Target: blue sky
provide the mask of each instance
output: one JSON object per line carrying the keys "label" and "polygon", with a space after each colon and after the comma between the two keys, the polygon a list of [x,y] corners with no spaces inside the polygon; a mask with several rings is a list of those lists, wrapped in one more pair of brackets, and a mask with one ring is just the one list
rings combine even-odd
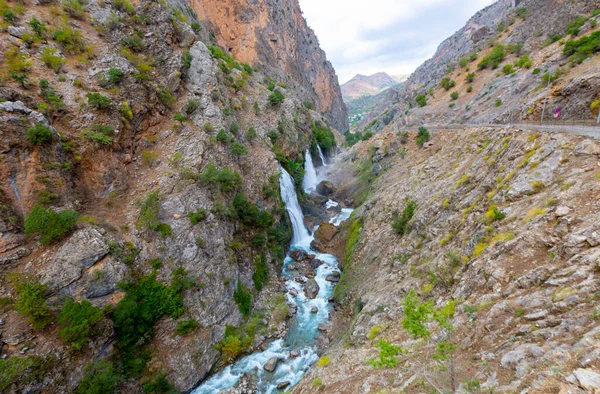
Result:
{"label": "blue sky", "polygon": [[368,75],[381,71],[391,74],[409,74],[423,62],[432,56],[440,43],[463,26],[474,13],[492,3],[494,0],[410,0],[299,0],[301,8],[309,25],[316,33],[321,46],[334,66],[342,84],[358,73]]}

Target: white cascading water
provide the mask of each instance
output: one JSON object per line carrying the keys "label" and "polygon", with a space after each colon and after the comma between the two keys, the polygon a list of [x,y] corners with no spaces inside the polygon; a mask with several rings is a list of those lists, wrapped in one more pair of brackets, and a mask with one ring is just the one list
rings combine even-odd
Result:
{"label": "white cascading water", "polygon": [[306,193],[310,193],[316,190],[318,183],[318,179],[317,175],[311,155],[307,148],[305,155],[305,160],[304,167],[305,173],[303,181],[303,188]]}
{"label": "white cascading water", "polygon": [[[192,394],[216,394],[235,386],[244,374],[254,375],[259,394],[269,394],[278,392],[277,385],[288,381],[291,387],[298,383],[311,365],[319,359],[316,350],[316,339],[319,333],[317,325],[328,321],[332,307],[329,300],[333,293],[334,284],[326,280],[327,275],[339,271],[337,259],[333,255],[317,253],[309,249],[313,238],[306,229],[291,176],[282,167],[280,180],[281,194],[292,223],[293,233],[291,251],[301,249],[316,255],[316,258],[325,262],[317,268],[315,280],[319,286],[319,292],[314,300],[304,296],[303,283],[306,279],[296,281],[287,267],[295,261],[288,254],[284,261],[283,275],[289,278],[286,283],[287,290],[296,289],[298,294],[295,298],[288,291],[287,296],[288,304],[296,304],[297,310],[294,318],[290,322],[290,328],[285,338],[273,341],[265,350],[253,353],[237,361],[206,381],[192,392]],[[273,356],[282,359],[275,371],[271,373],[264,370],[264,366]],[[291,350],[299,351],[299,357],[290,357]],[[319,308],[317,313],[310,312],[313,307]]]}
{"label": "white cascading water", "polygon": [[320,145],[317,144],[319,156],[322,162],[322,163],[323,166],[327,166],[327,163],[325,159],[324,155],[320,146]]}

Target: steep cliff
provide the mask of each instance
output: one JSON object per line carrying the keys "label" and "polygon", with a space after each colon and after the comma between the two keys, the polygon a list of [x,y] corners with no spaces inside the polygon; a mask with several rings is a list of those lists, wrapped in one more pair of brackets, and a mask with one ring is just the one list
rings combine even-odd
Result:
{"label": "steep cliff", "polygon": [[[126,0],[102,3],[73,0],[58,5],[45,3],[0,3],[3,15],[0,38],[3,67],[0,91],[0,353],[0,391],[5,392],[145,392],[188,391],[217,369],[270,338],[282,336],[287,328],[287,304],[277,292],[281,283],[278,274],[292,233],[279,196],[278,177],[282,165],[301,183],[304,152],[320,138],[329,138],[334,149],[334,117],[345,114],[337,81],[315,39],[310,46],[294,41],[299,37],[315,38],[294,7],[299,33],[285,39],[286,56],[276,43],[270,52],[258,42],[255,57],[234,51],[237,59],[213,40],[227,29],[265,31],[274,26],[256,19],[214,20],[199,20],[187,4],[143,1],[134,5]],[[249,14],[277,16],[280,12],[279,4],[260,3],[242,8]]]}
{"label": "steep cliff", "polygon": [[303,17],[297,0],[264,0],[251,2],[246,0],[217,1],[191,0],[190,5],[201,20],[208,21],[218,43],[231,52],[237,60],[280,73],[284,77],[290,77],[305,89],[309,97],[314,97],[317,109],[325,114],[333,126],[344,133],[348,128],[347,115],[335,71],[320,47],[316,36]]}
{"label": "steep cliff", "polygon": [[[389,125],[395,128],[422,123],[444,124],[449,123],[504,123],[520,121],[540,121],[545,101],[550,110],[561,109],[563,119],[592,121],[598,116],[599,84],[597,76],[600,65],[597,47],[600,1],[552,1],[526,0],[517,2],[500,0],[474,15],[465,26],[441,44],[433,57],[420,66],[400,88],[389,90],[387,99],[376,106],[353,130],[379,132]],[[583,40],[589,40],[590,49],[586,49]],[[548,78],[551,86],[546,89]]]}

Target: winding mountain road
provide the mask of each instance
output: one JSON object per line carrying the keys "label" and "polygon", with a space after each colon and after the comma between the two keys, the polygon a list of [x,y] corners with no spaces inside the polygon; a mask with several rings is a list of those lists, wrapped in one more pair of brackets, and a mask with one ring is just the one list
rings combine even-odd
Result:
{"label": "winding mountain road", "polygon": [[423,125],[433,132],[439,131],[456,130],[471,127],[496,127],[500,128],[505,127],[512,127],[523,130],[532,130],[551,133],[556,132],[564,132],[570,134],[588,137],[600,140],[600,124],[594,126],[589,124],[585,125],[571,124],[562,125],[558,124],[489,124],[459,124],[437,125],[427,125]]}

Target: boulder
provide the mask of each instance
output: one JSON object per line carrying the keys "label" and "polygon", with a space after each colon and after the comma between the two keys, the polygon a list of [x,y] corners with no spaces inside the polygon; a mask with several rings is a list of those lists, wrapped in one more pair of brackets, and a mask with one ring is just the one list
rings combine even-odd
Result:
{"label": "boulder", "polygon": [[264,366],[264,369],[269,372],[274,372],[276,369],[281,360],[281,359],[277,357],[272,357],[274,358],[269,359]]}
{"label": "boulder", "polygon": [[291,288],[289,292],[292,297],[296,297],[298,294],[298,290],[295,288]]}
{"label": "boulder", "polygon": [[580,386],[587,390],[594,391],[600,389],[600,374],[592,369],[581,369],[581,368],[574,371],[573,373],[579,382]]}
{"label": "boulder", "polygon": [[26,34],[28,34],[27,30],[23,27],[9,26],[7,29],[8,34],[11,36],[19,38],[23,38]]}
{"label": "boulder", "polygon": [[319,227],[315,233],[315,238],[326,241],[331,241],[338,231],[338,227],[328,222],[323,222]]}
{"label": "boulder", "polygon": [[561,207],[557,207],[555,211],[556,216],[561,217],[565,216],[569,214],[571,210],[568,207],[564,206],[559,206]]}
{"label": "boulder", "polygon": [[318,307],[314,306],[311,308],[311,313],[316,314],[314,313],[318,313]]}
{"label": "boulder", "polygon": [[326,281],[333,282],[339,282],[340,278],[340,272],[335,271],[330,274],[326,276]]}
{"label": "boulder", "polygon": [[290,353],[290,358],[295,358],[299,356],[300,354],[301,353],[297,350],[291,350]]}
{"label": "boulder", "polygon": [[277,389],[280,390],[287,388],[291,383],[289,381],[286,381],[282,382],[277,385]]}
{"label": "boulder", "polygon": [[318,268],[321,265],[325,263],[322,260],[318,259],[314,258],[316,259],[311,260],[311,267],[314,269]]}
{"label": "boulder", "polygon": [[321,181],[317,186],[316,191],[320,194],[324,196],[328,196],[334,193],[335,189],[332,183],[328,181]]}
{"label": "boulder", "polygon": [[318,330],[324,332],[326,332],[328,329],[328,327],[326,323],[319,323],[318,326]]}
{"label": "boulder", "polygon": [[296,261],[302,261],[308,258],[308,253],[305,251],[301,249],[299,249],[291,252],[290,253],[290,257]]}
{"label": "boulder", "polygon": [[311,299],[317,298],[316,297],[320,289],[319,285],[318,284],[315,279],[309,279],[306,283],[304,287],[304,292],[306,296],[307,297]]}
{"label": "boulder", "polygon": [[92,266],[108,254],[109,248],[104,238],[97,228],[93,227],[89,227],[77,231],[66,241],[58,251],[53,262],[41,272],[40,277],[41,281],[46,283],[50,289],[54,291],[65,287],[75,281],[81,278],[84,269]]}

